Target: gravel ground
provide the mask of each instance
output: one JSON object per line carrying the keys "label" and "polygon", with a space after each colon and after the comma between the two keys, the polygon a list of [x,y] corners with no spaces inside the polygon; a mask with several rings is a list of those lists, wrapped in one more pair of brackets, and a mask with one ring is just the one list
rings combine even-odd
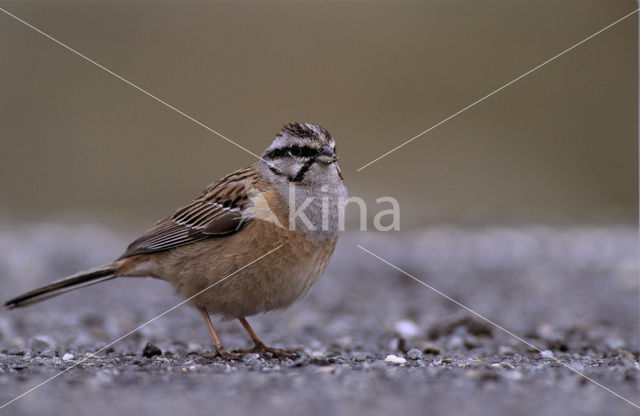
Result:
{"label": "gravel ground", "polygon": [[[441,226],[418,232],[395,234],[346,233],[324,277],[308,297],[287,310],[249,319],[263,339],[273,346],[297,349],[300,359],[282,361],[250,354],[233,363],[206,357],[212,346],[198,312],[186,306],[177,308],[93,357],[87,356],[179,302],[168,284],[150,279],[120,279],[77,291],[25,309],[0,312],[0,400],[3,404],[65,369],[69,370],[1,410],[5,414],[183,414],[350,414],[534,414],[632,414],[640,410],[555,361],[554,357],[635,403],[640,403],[638,248],[637,232],[630,227],[530,227],[467,229]],[[71,226],[42,224],[0,226],[0,273],[4,299],[74,271],[106,262],[120,254],[132,233],[119,234],[95,225]],[[539,352],[357,248],[356,242],[543,350]],[[238,322],[218,323],[222,339],[229,348],[247,348],[251,344]]]}

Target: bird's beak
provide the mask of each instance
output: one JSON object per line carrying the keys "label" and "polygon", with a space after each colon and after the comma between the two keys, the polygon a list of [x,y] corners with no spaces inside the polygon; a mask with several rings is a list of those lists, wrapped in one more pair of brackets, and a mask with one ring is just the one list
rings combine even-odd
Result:
{"label": "bird's beak", "polygon": [[337,163],[336,163],[339,159],[337,155],[333,151],[329,146],[323,146],[321,150],[320,155],[316,157],[316,160],[327,165],[334,164],[334,165],[341,180],[343,180],[343,176],[341,171]]}
{"label": "bird's beak", "polygon": [[332,149],[327,146],[323,146],[321,150],[320,155],[316,157],[316,160],[323,163],[328,165],[338,161],[338,157],[332,150]]}

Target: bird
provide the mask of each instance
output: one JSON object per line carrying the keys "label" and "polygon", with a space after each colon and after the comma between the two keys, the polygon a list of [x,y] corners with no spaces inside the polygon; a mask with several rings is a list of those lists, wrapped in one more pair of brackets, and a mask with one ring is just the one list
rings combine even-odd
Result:
{"label": "bird", "polygon": [[[200,196],[171,215],[160,220],[127,247],[123,255],[111,263],[72,275],[8,300],[4,305],[10,309],[26,306],[77,289],[121,277],[150,277],[170,282],[178,293],[201,313],[214,347],[213,355],[228,359],[235,359],[248,352],[284,359],[297,357],[294,351],[266,346],[245,318],[269,311],[286,308],[308,293],[323,273],[335,249],[344,220],[343,213],[347,192],[339,165],[335,142],[329,131],[318,125],[293,121],[284,125],[257,161],[248,167],[236,171],[207,186]],[[232,351],[225,349],[211,320],[211,314],[225,320],[238,319],[253,341],[253,349]]]}

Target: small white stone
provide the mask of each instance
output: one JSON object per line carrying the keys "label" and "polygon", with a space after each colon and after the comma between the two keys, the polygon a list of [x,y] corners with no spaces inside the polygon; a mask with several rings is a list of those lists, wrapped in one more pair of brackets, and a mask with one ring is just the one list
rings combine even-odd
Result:
{"label": "small white stone", "polygon": [[549,350],[545,350],[540,352],[541,356],[545,357],[546,358],[553,358],[553,352]]}
{"label": "small white stone", "polygon": [[310,355],[311,355],[312,358],[320,358],[324,357],[324,355],[323,351],[312,351]]}
{"label": "small white stone", "polygon": [[187,347],[190,351],[198,351],[202,350],[202,346],[200,344],[196,343],[189,343]]}
{"label": "small white stone", "polygon": [[73,359],[74,357],[74,355],[70,353],[65,353],[62,358],[63,361],[68,361]]}
{"label": "small white stone", "polygon": [[407,319],[403,319],[396,322],[394,326],[395,331],[401,336],[405,338],[413,338],[419,335],[420,331],[419,327],[412,321]]}
{"label": "small white stone", "polygon": [[610,348],[613,349],[617,349],[624,348],[625,346],[625,341],[620,338],[615,336],[605,340],[606,345]]}
{"label": "small white stone", "polygon": [[402,357],[399,357],[395,355],[391,354],[392,355],[387,355],[385,359],[385,362],[389,363],[398,364],[402,364],[406,363],[406,359]]}

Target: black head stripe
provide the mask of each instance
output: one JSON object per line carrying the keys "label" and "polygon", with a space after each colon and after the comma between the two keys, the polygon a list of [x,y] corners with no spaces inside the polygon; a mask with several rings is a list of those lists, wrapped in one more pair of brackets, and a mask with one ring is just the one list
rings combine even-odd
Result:
{"label": "black head stripe", "polygon": [[269,159],[274,159],[282,157],[292,157],[311,158],[315,157],[319,154],[318,150],[308,146],[300,146],[294,145],[275,149],[263,156]]}
{"label": "black head stripe", "polygon": [[289,177],[290,182],[300,182],[303,180],[306,173],[308,171],[315,161],[315,159],[313,158],[307,161],[300,169],[295,176],[296,177]]}

